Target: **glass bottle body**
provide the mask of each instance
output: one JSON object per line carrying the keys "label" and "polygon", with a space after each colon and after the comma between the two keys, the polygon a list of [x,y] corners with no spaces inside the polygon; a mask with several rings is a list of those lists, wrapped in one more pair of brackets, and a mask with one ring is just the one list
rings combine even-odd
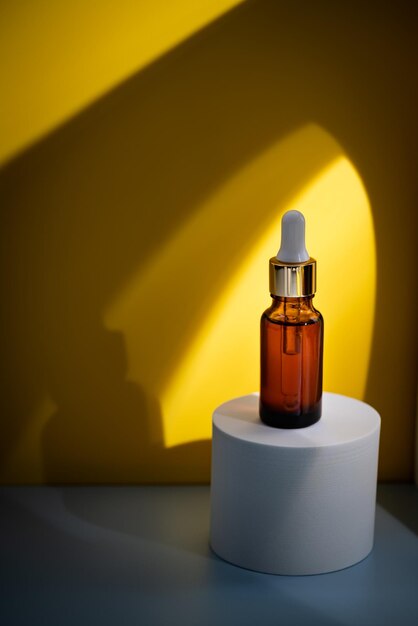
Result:
{"label": "glass bottle body", "polygon": [[313,296],[297,298],[288,298],[273,296],[272,304],[261,316],[261,374],[260,397],[260,417],[265,424],[280,428],[299,428],[308,426],[318,421],[321,416],[322,392],[323,328],[323,317],[313,306],[312,300]]}

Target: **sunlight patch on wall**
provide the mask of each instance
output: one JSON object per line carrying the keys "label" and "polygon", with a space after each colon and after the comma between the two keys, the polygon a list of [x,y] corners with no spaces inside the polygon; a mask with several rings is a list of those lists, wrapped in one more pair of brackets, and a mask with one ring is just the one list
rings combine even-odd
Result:
{"label": "sunlight patch on wall", "polygon": [[325,319],[324,386],[327,390],[362,398],[366,383],[373,327],[376,275],[375,241],[370,205],[361,179],[335,139],[318,126],[310,124],[273,144],[250,162],[240,167],[194,209],[190,216],[126,282],[104,312],[105,327],[124,333],[128,366],[127,376],[139,389],[149,407],[147,415],[138,416],[139,420],[147,419],[150,442],[171,446],[211,437],[211,415],[214,408],[227,399],[257,390],[259,385],[259,318],[270,302],[268,287],[268,259],[277,252],[280,242],[280,220],[285,211],[292,208],[302,211],[307,219],[307,249],[318,261],[318,292],[315,303]]}
{"label": "sunlight patch on wall", "polygon": [[276,253],[280,243],[280,219],[285,210],[294,209],[302,211],[306,217],[308,251],[318,259],[318,293],[315,302],[325,319],[324,389],[342,393],[362,399],[365,389],[372,337],[376,278],[376,263],[373,225],[368,199],[358,174],[348,160],[343,157],[336,160],[323,172],[292,202],[285,207],[278,207],[277,216],[265,235],[247,255],[206,319],[173,375],[163,394],[163,409],[166,445],[170,446],[178,443],[211,436],[210,411],[220,403],[236,395],[247,393],[258,389],[259,363],[259,316],[269,304],[268,283],[268,259]]}

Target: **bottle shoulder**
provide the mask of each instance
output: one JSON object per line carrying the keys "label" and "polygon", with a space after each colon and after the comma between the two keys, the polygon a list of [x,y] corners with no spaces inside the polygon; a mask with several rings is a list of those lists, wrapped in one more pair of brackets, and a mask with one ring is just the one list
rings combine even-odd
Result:
{"label": "bottle shoulder", "polygon": [[292,307],[291,310],[285,310],[284,307],[278,307],[273,304],[262,313],[261,321],[265,320],[277,324],[296,325],[323,324],[323,316],[319,311],[312,307],[308,308],[300,307]]}

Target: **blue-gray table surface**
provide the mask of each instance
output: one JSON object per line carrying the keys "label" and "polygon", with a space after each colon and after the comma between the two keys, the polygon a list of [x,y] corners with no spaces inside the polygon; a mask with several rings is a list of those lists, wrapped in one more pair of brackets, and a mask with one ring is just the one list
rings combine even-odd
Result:
{"label": "blue-gray table surface", "polygon": [[0,579],[0,625],[6,626],[18,624],[63,626],[88,624],[183,625],[310,625],[418,625],[418,490],[412,485],[379,485],[376,517],[375,546],[370,556],[360,563],[342,571],[316,576],[291,577],[266,575],[239,568],[225,562],[212,553],[208,545],[210,496],[208,486],[167,487],[9,487],[0,489],[1,562]]}

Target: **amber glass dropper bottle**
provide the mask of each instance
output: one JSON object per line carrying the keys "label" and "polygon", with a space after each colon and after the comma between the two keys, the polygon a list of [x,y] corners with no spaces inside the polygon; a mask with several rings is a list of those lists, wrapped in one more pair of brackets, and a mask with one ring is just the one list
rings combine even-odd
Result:
{"label": "amber glass dropper bottle", "polygon": [[259,412],[261,420],[267,425],[279,428],[300,428],[310,426],[321,418],[323,341],[323,317],[314,307],[312,302],[316,289],[316,261],[308,255],[305,245],[305,220],[300,212],[292,210],[283,215],[281,246],[277,256],[270,259],[270,289],[272,304],[261,316],[261,379]]}

